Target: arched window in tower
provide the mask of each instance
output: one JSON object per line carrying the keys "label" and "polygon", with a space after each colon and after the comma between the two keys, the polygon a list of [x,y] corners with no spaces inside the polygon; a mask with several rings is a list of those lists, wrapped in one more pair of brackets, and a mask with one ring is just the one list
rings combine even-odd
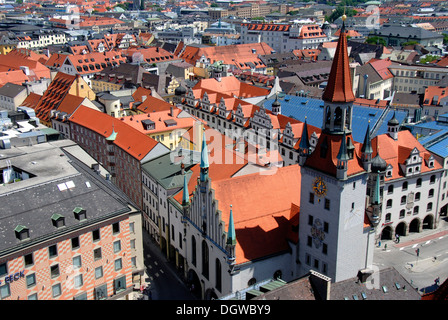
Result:
{"label": "arched window in tower", "polygon": [[335,109],[334,120],[334,128],[337,129],[342,129],[342,124],[343,112],[340,106]]}
{"label": "arched window in tower", "polygon": [[351,116],[351,108],[349,105],[346,109],[345,124],[345,128],[349,130],[351,130],[351,120],[350,122]]}
{"label": "arched window in tower", "polygon": [[202,274],[207,280],[209,277],[209,250],[207,244],[205,240],[203,240],[202,243]]}
{"label": "arched window in tower", "polygon": [[324,128],[326,127],[330,127],[331,121],[331,108],[329,107],[326,108],[326,113],[325,124]]}

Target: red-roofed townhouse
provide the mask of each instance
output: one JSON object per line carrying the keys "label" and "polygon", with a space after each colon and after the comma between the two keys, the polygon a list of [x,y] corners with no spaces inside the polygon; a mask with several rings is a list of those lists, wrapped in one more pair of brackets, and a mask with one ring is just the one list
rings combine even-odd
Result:
{"label": "red-roofed townhouse", "polygon": [[355,81],[353,82],[358,84],[358,86],[354,88],[356,97],[374,100],[384,100],[392,95],[394,77],[392,73],[389,69],[389,66],[393,63],[388,59],[373,59],[361,66],[356,68]]}
{"label": "red-roofed townhouse", "polygon": [[[30,50],[24,49],[15,49],[5,55],[2,55],[0,62],[0,79],[3,83],[10,82],[18,84],[21,84],[26,81],[37,81],[41,79],[50,79],[50,71],[42,62],[41,56],[34,53]],[[8,80],[3,80],[2,78],[6,78]]]}
{"label": "red-roofed townhouse", "polygon": [[[79,105],[83,104],[92,108],[97,109],[97,107],[90,102],[95,99],[95,94],[83,79],[78,75],[70,75],[62,72],[58,72],[34,108],[35,112],[41,123],[47,126],[55,128],[53,121],[60,121],[64,122],[64,116],[72,113]],[[70,136],[68,125],[60,123],[55,127],[67,136]],[[61,116],[56,116],[58,114]]]}
{"label": "red-roofed townhouse", "polygon": [[260,73],[266,73],[267,66],[264,63],[260,58],[259,55],[268,55],[272,53],[272,48],[264,42],[259,43],[241,44],[222,46],[206,47],[184,46],[178,56],[186,62],[195,66],[194,71],[197,78],[207,78],[211,77],[208,70],[214,63],[221,62],[227,72],[232,72],[232,70],[254,71]]}
{"label": "red-roofed townhouse", "polygon": [[142,183],[141,164],[165,153],[169,151],[167,147],[123,122],[102,112],[81,105],[70,117],[68,121],[70,125],[71,139],[77,143],[107,170],[110,174],[112,182],[126,194],[134,203],[140,209],[142,209]]}
{"label": "red-roofed townhouse", "polygon": [[96,73],[102,70],[107,67],[113,66],[117,66],[127,61],[123,54],[114,50],[101,52],[91,52],[84,54],[71,55],[67,55],[64,61],[58,71],[73,75],[78,75],[82,76],[89,86],[90,84],[89,79]]}
{"label": "red-roofed townhouse", "polygon": [[448,112],[448,89],[444,86],[429,86],[425,91],[423,101],[423,106],[422,115],[429,116],[436,118],[440,115],[444,114]]}
{"label": "red-roofed townhouse", "polygon": [[139,62],[146,62],[152,67],[146,71],[150,72],[154,72],[159,75],[163,75],[169,64],[173,63],[177,63],[182,61],[181,59],[163,48],[157,47],[141,48],[143,47],[131,47],[121,51],[127,56],[128,60],[134,63]]}
{"label": "red-roofed townhouse", "polygon": [[241,23],[241,43],[246,44],[261,42],[265,42],[269,46],[278,53],[290,52],[294,50],[311,49],[317,49],[321,43],[330,41],[329,37],[325,34],[319,25],[315,24],[300,24],[296,23],[292,24],[278,24],[268,23],[264,24],[252,23]]}

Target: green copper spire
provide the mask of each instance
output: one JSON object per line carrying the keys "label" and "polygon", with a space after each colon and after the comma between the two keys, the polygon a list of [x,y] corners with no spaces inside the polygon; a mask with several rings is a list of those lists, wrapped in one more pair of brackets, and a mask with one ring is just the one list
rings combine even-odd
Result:
{"label": "green copper spire", "polygon": [[230,205],[230,210],[229,225],[228,229],[227,240],[226,244],[231,246],[235,246],[236,244],[236,237],[234,224],[232,208],[232,205]]}
{"label": "green copper spire", "polygon": [[204,129],[202,141],[201,159],[200,168],[200,181],[202,182],[206,181],[208,174],[209,163],[208,158],[208,150],[206,140],[205,129]]}
{"label": "green copper spire", "polygon": [[300,149],[308,151],[310,147],[308,137],[308,133],[306,117],[305,119],[304,126],[302,132],[302,136],[299,145]]}
{"label": "green copper spire", "polygon": [[201,155],[201,161],[200,168],[207,168],[209,167],[208,156],[208,150],[206,141],[205,130],[203,132],[202,144]]}
{"label": "green copper spire", "polygon": [[187,176],[185,173],[184,178],[183,192],[182,205],[184,206],[188,204],[189,204],[189,194],[187,180]]}
{"label": "green copper spire", "polygon": [[340,148],[339,152],[337,156],[337,159],[341,161],[345,161],[349,160],[348,151],[347,153],[346,135],[344,131],[344,133],[341,142]]}
{"label": "green copper spire", "polygon": [[118,133],[113,130],[113,131],[110,136],[105,139],[108,141],[115,141],[116,138]]}
{"label": "green copper spire", "polygon": [[370,119],[369,121],[365,136],[361,151],[364,153],[368,153],[372,154],[373,153],[372,144],[371,146],[370,131]]}

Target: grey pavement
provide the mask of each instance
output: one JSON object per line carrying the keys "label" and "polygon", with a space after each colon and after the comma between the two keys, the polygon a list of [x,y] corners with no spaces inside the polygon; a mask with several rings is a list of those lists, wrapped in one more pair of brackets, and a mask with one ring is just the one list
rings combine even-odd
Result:
{"label": "grey pavement", "polygon": [[[438,288],[434,284],[434,279],[440,276],[440,283],[443,283],[448,277],[448,221],[447,217],[443,217],[440,221],[437,229],[425,229],[418,233],[411,233],[406,236],[401,236],[399,244],[392,240],[381,241],[381,247],[376,246],[374,256],[374,262],[380,269],[391,266],[397,269],[408,282],[422,294],[425,292],[430,292]],[[417,249],[420,250],[417,257]]]}

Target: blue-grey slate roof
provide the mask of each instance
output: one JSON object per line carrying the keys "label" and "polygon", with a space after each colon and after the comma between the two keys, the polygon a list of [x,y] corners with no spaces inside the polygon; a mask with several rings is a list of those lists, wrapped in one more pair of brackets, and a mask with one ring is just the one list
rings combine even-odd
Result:
{"label": "blue-grey slate roof", "polygon": [[[372,137],[382,134],[387,133],[387,123],[393,116],[394,112],[396,112],[396,118],[400,124],[403,123],[407,115],[405,111],[395,111],[391,109],[385,109],[355,105],[353,106],[352,125],[352,135],[354,140],[358,142],[363,142],[367,126],[370,119],[370,124],[371,132],[373,132],[376,123],[378,122],[378,129]],[[281,106],[281,113],[286,116],[291,117],[300,121],[304,122],[306,118],[308,124],[320,128],[322,127],[324,101],[319,99],[313,99],[299,96],[285,95],[283,99],[279,99]],[[269,110],[272,110],[272,104],[276,99],[272,99],[264,102],[264,107]],[[386,112],[385,116],[381,119],[382,112]]]}

